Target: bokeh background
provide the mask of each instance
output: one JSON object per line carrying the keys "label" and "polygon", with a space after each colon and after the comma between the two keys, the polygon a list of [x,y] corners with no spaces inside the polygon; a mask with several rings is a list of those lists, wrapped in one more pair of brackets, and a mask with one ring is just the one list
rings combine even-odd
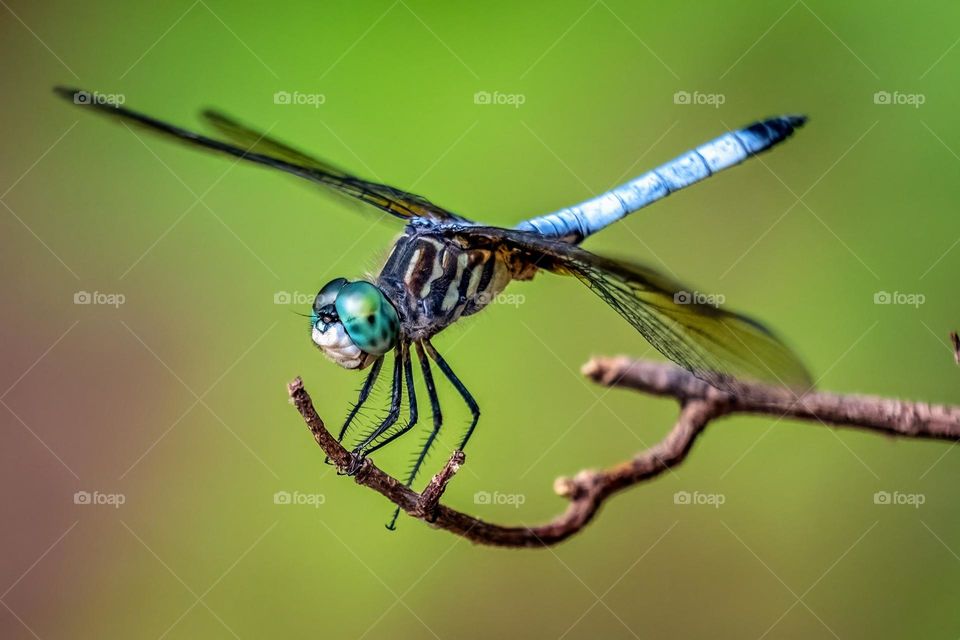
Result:
{"label": "bokeh background", "polygon": [[[610,0],[468,3],[418,1],[239,3],[212,0],[136,3],[3,0],[0,10],[4,142],[0,147],[4,297],[2,331],[0,633],[4,638],[517,637],[956,637],[960,630],[960,452],[948,443],[908,441],[767,418],[735,418],[713,425],[682,467],[611,501],[587,531],[554,550],[514,551],[480,548],[405,518],[388,533],[390,504],[332,473],[286,398],[285,382],[301,374],[330,426],[339,425],[362,380],[333,366],[311,347],[303,317],[316,290],[330,278],[375,272],[399,225],[319,195],[293,179],[181,148],[73,108],[50,94],[52,84],[80,85],[176,123],[198,127],[197,110],[212,105],[368,177],[410,189],[469,217],[504,225],[587,198],[729,129],[775,113],[807,112],[810,124],[779,149],[656,205],[587,242],[591,250],[646,261],[767,321],[800,352],[824,389],[960,403],[960,379],[946,337],[960,322],[956,286],[960,257],[959,7],[954,3],[784,1],[671,3]],[[671,402],[589,385],[577,371],[589,355],[623,353],[656,357],[630,327],[576,282],[545,275],[509,290],[519,296],[451,329],[435,341],[483,405],[484,414],[464,469],[447,493],[448,504],[505,523],[539,523],[564,507],[550,489],[555,476],[613,463],[660,439],[676,414]],[[443,387],[448,427],[421,481],[442,464],[469,417],[450,389]],[[400,474],[423,435],[417,433],[374,457]],[[78,292],[96,293],[121,304],[74,304]],[[682,490],[723,504],[675,505]],[[877,491],[920,505],[875,504]],[[300,93],[299,104],[275,103],[276,92]],[[275,504],[277,491],[314,504]],[[476,93],[506,95],[481,105]],[[478,491],[498,497],[477,505]]]}

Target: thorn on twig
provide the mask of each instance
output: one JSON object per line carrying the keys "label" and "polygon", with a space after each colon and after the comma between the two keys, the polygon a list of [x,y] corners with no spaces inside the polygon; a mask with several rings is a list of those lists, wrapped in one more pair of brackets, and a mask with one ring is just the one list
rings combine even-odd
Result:
{"label": "thorn on twig", "polygon": [[553,486],[554,492],[559,496],[567,498],[573,501],[582,499],[590,490],[591,486],[595,483],[597,475],[595,471],[585,469],[580,471],[573,477],[559,477],[555,479]]}
{"label": "thorn on twig", "polygon": [[960,336],[957,331],[953,331],[949,334],[953,345],[955,362],[960,366]]}
{"label": "thorn on twig", "polygon": [[433,477],[418,499],[414,512],[415,516],[430,521],[434,520],[437,506],[447,486],[465,461],[465,455],[462,451],[456,450],[441,471]]}

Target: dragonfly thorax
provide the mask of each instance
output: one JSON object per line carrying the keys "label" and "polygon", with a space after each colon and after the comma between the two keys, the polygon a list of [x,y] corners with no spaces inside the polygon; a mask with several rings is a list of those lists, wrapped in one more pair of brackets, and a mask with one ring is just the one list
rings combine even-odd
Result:
{"label": "dragonfly thorax", "polygon": [[402,318],[405,337],[412,340],[428,338],[465,316],[472,315],[494,301],[512,277],[511,268],[493,250],[486,248],[466,248],[438,233],[425,223],[409,225],[406,234],[396,242],[377,280],[379,286],[395,304]]}
{"label": "dragonfly thorax", "polygon": [[333,361],[347,369],[363,369],[394,347],[399,339],[399,318],[395,308],[379,288],[366,281],[350,282],[343,278],[338,278],[325,285],[318,294],[314,302],[311,318],[311,336],[314,343]]}

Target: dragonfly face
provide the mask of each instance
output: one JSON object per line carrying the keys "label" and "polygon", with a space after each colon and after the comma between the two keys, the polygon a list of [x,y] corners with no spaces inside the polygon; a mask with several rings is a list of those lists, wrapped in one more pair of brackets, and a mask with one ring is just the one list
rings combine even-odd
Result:
{"label": "dragonfly face", "polygon": [[313,342],[334,362],[347,369],[363,369],[394,348],[398,342],[400,322],[396,309],[379,288],[366,281],[349,282],[344,278],[337,278],[326,285],[319,291],[314,301],[311,319],[311,334]]}

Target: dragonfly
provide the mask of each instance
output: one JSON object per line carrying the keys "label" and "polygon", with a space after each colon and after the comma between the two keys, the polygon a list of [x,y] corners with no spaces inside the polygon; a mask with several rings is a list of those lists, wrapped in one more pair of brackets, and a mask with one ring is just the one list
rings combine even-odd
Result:
{"label": "dragonfly", "polygon": [[[444,423],[432,366],[449,381],[472,415],[456,449],[464,450],[482,414],[478,402],[431,341],[447,327],[490,306],[512,281],[528,281],[541,271],[577,279],[614,310],[665,357],[717,388],[730,391],[744,381],[757,381],[800,390],[812,389],[811,377],[801,360],[771,330],[752,318],[691,297],[692,289],[638,262],[602,257],[581,247],[588,237],[653,203],[779,144],[805,123],[805,115],[786,115],[768,118],[724,134],[624,184],[578,204],[526,220],[511,228],[480,224],[408,191],[360,178],[215,110],[202,111],[202,118],[219,137],[214,138],[176,126],[114,103],[87,99],[92,93],[56,86],[55,92],[69,101],[197,147],[291,174],[332,192],[358,200],[406,223],[377,277],[373,280],[336,278],[319,289],[310,312],[311,341],[332,361],[347,369],[369,371],[337,437],[342,443],[382,374],[388,355],[392,354],[389,409],[371,430],[361,435],[352,451],[358,461],[415,429],[420,415],[414,384],[414,363],[418,364],[433,416],[430,430],[406,476],[405,485],[412,486]],[[406,389],[407,417],[401,418]],[[395,527],[398,510],[387,528]]]}

